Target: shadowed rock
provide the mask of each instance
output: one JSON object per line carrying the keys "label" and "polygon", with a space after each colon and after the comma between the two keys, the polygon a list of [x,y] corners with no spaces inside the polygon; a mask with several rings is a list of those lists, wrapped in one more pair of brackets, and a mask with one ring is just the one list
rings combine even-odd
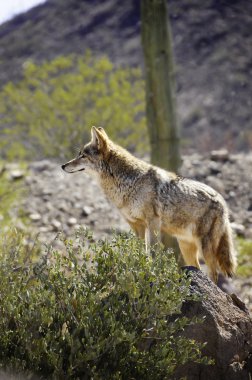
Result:
{"label": "shadowed rock", "polygon": [[191,288],[192,293],[200,295],[201,300],[187,302],[183,305],[182,310],[183,315],[190,318],[194,317],[203,318],[203,322],[189,327],[184,332],[185,336],[196,340],[200,342],[207,342],[202,354],[214,359],[215,364],[210,366],[196,363],[189,363],[183,366],[179,367],[173,379],[179,379],[184,376],[189,380],[250,380],[252,375],[252,321],[245,305],[236,295],[229,295],[225,293],[219,288],[202,272],[192,267],[184,267],[192,279]]}

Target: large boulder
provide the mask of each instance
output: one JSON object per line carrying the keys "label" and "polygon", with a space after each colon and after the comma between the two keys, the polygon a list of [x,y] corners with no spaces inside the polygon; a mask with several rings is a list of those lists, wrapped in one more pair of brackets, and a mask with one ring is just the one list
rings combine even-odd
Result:
{"label": "large boulder", "polygon": [[179,379],[185,376],[187,380],[250,380],[252,375],[252,321],[248,311],[243,303],[235,294],[229,295],[225,293],[219,288],[202,272],[191,267],[186,267],[192,279],[191,284],[191,291],[200,296],[200,300],[187,302],[182,306],[182,314],[187,317],[191,318],[195,316],[203,319],[202,323],[196,324],[188,327],[185,331],[185,335],[198,341],[207,343],[202,353],[214,359],[215,364],[210,366],[196,363],[189,363],[179,368],[176,373],[174,379]]}

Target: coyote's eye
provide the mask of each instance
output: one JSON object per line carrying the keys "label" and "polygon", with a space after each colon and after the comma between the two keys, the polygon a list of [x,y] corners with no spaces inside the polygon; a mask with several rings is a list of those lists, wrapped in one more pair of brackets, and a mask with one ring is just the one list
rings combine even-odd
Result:
{"label": "coyote's eye", "polygon": [[79,159],[80,158],[83,158],[85,155],[83,151],[84,150],[80,150],[78,154]]}

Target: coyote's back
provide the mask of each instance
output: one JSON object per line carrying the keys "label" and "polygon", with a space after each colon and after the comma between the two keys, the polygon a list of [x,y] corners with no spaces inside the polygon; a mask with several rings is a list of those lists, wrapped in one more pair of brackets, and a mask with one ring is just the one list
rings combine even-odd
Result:
{"label": "coyote's back", "polygon": [[122,148],[113,143],[102,128],[91,127],[91,141],[84,146],[77,157],[62,166],[64,170],[70,173],[87,169],[96,175],[102,188],[106,195],[116,206],[139,237],[145,239],[146,248],[148,252],[152,246],[161,240],[161,235],[163,231],[177,238],[181,252],[187,265],[191,265],[199,268],[199,255],[203,256],[210,271],[210,276],[216,282],[218,270],[231,277],[234,272],[236,264],[233,246],[227,206],[222,196],[210,187],[199,182],[183,178],[138,159]]}

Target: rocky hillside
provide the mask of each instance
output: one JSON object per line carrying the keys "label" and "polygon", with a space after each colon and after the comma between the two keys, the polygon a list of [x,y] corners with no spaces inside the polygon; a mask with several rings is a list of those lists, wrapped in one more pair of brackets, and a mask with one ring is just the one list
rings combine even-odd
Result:
{"label": "rocky hillside", "polygon": [[[89,227],[94,231],[97,238],[105,237],[114,229],[120,231],[130,229],[113,205],[108,202],[99,187],[96,180],[85,173],[66,174],[61,168],[60,164],[45,160],[31,163],[28,170],[28,176],[15,164],[7,164],[5,168],[11,180],[16,181],[24,176],[27,195],[12,213],[14,219],[18,214],[17,209],[21,208],[30,221],[35,231],[40,233],[41,240],[48,243],[58,231],[64,231],[68,236],[80,225]],[[252,198],[250,189],[252,188],[252,177],[248,176],[252,163],[252,154],[247,155],[241,154],[230,154],[224,151],[212,151],[210,156],[202,156],[195,154],[184,157],[181,173],[185,177],[197,179],[211,186],[222,194],[228,203],[230,210],[230,216],[234,232],[240,236],[252,239]]]}
{"label": "rocky hillside", "polygon": [[[207,0],[203,1],[193,0],[168,0],[169,12],[173,34],[177,76],[177,95],[178,114],[182,129],[183,147],[184,151],[195,151],[204,152],[225,146],[231,151],[248,150],[252,147],[251,115],[252,111],[252,84],[250,79],[252,72],[252,36],[251,32],[252,22],[252,2],[245,0]],[[88,47],[98,55],[107,53],[116,64],[143,65],[140,35],[140,1],[98,0],[49,0],[45,3],[0,26],[0,46],[1,62],[0,83],[4,84],[9,80],[15,80],[20,77],[23,64],[30,59],[39,62],[63,54],[75,53],[82,54]]]}

